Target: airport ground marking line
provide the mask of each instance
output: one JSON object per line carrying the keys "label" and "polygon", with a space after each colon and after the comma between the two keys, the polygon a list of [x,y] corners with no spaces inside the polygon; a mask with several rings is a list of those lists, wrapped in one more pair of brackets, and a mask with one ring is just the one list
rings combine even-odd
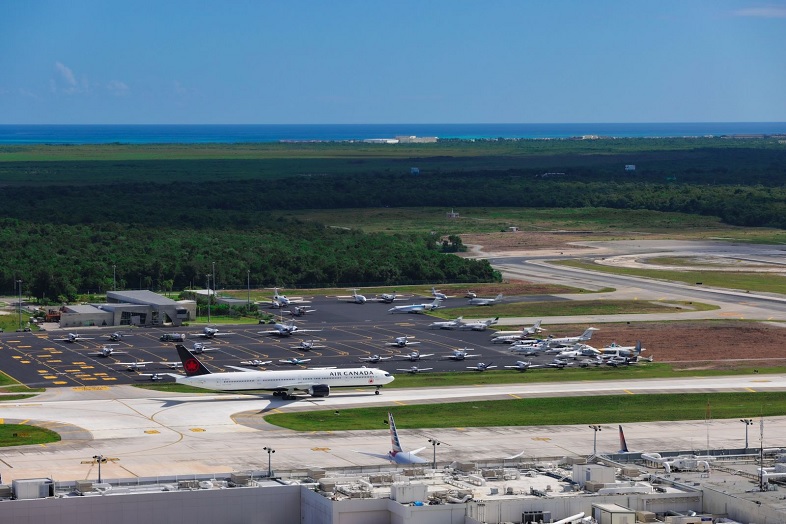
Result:
{"label": "airport ground marking line", "polygon": [[515,394],[509,393],[509,397],[510,396],[516,399],[520,399],[523,398]]}
{"label": "airport ground marking line", "polygon": [[394,403],[399,405],[406,406],[407,404],[405,402],[399,401],[393,401]]}
{"label": "airport ground marking line", "polygon": [[627,389],[624,389],[623,391],[628,394],[632,395],[636,394],[631,391]]}
{"label": "airport ground marking line", "polygon": [[744,388],[746,389],[750,392],[758,392],[754,389],[749,387]]}

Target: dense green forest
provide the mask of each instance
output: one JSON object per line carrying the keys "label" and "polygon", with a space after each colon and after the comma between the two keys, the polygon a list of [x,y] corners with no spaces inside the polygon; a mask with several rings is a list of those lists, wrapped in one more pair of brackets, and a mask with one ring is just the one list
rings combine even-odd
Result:
{"label": "dense green forest", "polygon": [[[654,147],[658,142],[624,141],[579,142],[555,147],[550,156],[548,141],[530,141],[531,155],[522,143],[455,143],[442,146],[396,149],[383,158],[379,146],[350,148],[345,144],[273,149],[275,159],[243,154],[233,158],[231,146],[221,146],[223,158],[168,158],[160,152],[140,160],[140,148],[110,147],[129,156],[126,160],[103,159],[99,145],[85,158],[69,149],[70,159],[42,158],[45,147],[0,150],[0,182],[2,186],[0,245],[0,293],[14,293],[14,281],[23,279],[25,294],[36,297],[69,298],[80,292],[110,290],[115,268],[118,287],[164,289],[203,286],[215,260],[218,287],[244,287],[249,277],[254,286],[309,286],[489,281],[498,277],[486,262],[466,260],[441,252],[459,250],[455,236],[443,246],[441,231],[418,235],[370,234],[272,217],[271,211],[289,210],[433,206],[454,207],[604,208],[670,211],[715,216],[732,225],[786,228],[786,145],[771,140],[674,142],[684,147]],[[409,175],[409,165],[421,166],[421,175]],[[625,163],[638,164],[635,172],[625,172]],[[195,146],[184,150],[194,153],[212,148]]]}

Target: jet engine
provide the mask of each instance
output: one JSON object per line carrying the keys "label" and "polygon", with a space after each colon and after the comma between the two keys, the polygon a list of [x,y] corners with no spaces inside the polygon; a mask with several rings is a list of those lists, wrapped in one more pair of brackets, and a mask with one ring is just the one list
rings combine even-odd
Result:
{"label": "jet engine", "polygon": [[326,384],[318,384],[312,386],[308,388],[308,393],[313,397],[328,397],[330,393],[330,386]]}

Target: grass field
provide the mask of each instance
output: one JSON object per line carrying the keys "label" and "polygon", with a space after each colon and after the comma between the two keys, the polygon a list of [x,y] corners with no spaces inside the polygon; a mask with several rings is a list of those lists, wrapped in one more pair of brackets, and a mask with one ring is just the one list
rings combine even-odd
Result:
{"label": "grass field", "polygon": [[713,419],[734,419],[753,416],[778,416],[786,414],[786,397],[781,393],[700,393],[694,394],[638,395],[623,395],[557,398],[543,398],[422,405],[351,409],[340,410],[337,415],[335,410],[327,410],[266,415],[265,420],[275,425],[299,431],[333,431],[383,429],[388,410],[394,413],[398,428],[450,428],[504,426],[531,426],[622,423],[656,421],[703,420],[709,411]]}
{"label": "grass field", "polygon": [[45,444],[60,441],[60,435],[53,431],[34,426],[17,424],[0,424],[0,448],[4,447],[26,445]]}
{"label": "grass field", "polygon": [[699,282],[703,285],[747,291],[765,292],[782,294],[786,293],[786,278],[780,275],[767,273],[750,273],[725,271],[703,271],[699,272],[650,269],[628,268],[603,265],[575,260],[576,261],[560,261],[552,263],[607,273],[638,276],[650,278],[676,281],[695,285]]}

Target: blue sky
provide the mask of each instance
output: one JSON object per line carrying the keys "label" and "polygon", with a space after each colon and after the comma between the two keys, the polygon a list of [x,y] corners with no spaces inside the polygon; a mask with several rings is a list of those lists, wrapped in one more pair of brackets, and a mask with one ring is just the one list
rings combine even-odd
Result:
{"label": "blue sky", "polygon": [[456,0],[224,1],[5,0],[0,3],[0,123],[141,123],[273,123],[514,123],[786,121],[786,0],[593,0]]}

